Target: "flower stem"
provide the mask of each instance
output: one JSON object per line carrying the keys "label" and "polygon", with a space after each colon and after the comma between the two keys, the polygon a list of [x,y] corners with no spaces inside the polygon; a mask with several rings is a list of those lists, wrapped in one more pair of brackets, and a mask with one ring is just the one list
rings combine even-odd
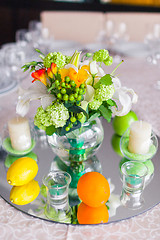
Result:
{"label": "flower stem", "polygon": [[121,64],[121,63],[125,61],[123,59],[116,67],[112,72],[111,75],[113,75],[116,70]]}

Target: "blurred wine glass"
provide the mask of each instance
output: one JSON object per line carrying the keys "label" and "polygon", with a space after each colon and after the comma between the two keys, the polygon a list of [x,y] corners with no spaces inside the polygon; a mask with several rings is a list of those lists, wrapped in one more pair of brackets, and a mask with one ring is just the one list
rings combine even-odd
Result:
{"label": "blurred wine glass", "polygon": [[[12,89],[16,87],[17,83],[12,79],[12,75],[11,74],[10,69],[5,63],[5,52],[3,48],[1,48],[0,51],[0,70],[1,74],[0,81],[0,95],[3,94],[5,94]],[[0,109],[2,109],[4,103],[2,101],[0,104],[1,105]]]}
{"label": "blurred wine glass", "polygon": [[[144,42],[148,48],[149,52],[149,54],[146,59],[148,63],[157,66],[155,67],[160,67],[160,24],[158,23],[156,23],[152,25],[154,26],[149,27],[149,29],[145,37],[144,38]],[[157,81],[154,85],[155,88],[160,90],[160,80],[157,80]]]}
{"label": "blurred wine glass", "polygon": [[27,76],[28,73],[23,73],[23,70],[20,68],[26,63],[27,57],[26,59],[27,51],[27,45],[22,45],[18,43],[13,43],[11,44],[6,44],[3,46],[4,56],[4,63],[5,65],[8,69],[8,71],[11,75],[13,80],[17,81],[17,83],[18,83]]}
{"label": "blurred wine glass", "polygon": [[111,20],[107,20],[106,23],[105,30],[106,28],[106,40],[108,44],[109,48],[114,59],[114,62],[120,62],[122,57],[120,51],[122,46],[123,49],[124,47],[124,46],[129,39],[129,35],[127,29],[127,24],[124,22],[115,22]]}
{"label": "blurred wine glass", "polygon": [[20,29],[18,30],[17,30],[15,34],[15,38],[16,42],[21,42],[19,43],[23,44],[27,42],[26,35],[26,33],[29,31],[26,29]]}
{"label": "blurred wine glass", "polygon": [[123,43],[122,44],[128,41],[129,39],[129,35],[127,31],[127,24],[124,22],[119,22],[121,23],[116,23],[114,30],[114,32],[112,38],[114,40],[112,40],[114,44],[119,44]]}
{"label": "blurred wine glass", "polygon": [[33,48],[39,48],[44,54],[48,53],[47,50],[47,48],[49,45],[53,40],[54,39],[50,37],[48,28],[45,28],[43,27],[41,22],[34,20],[32,21],[30,21],[28,25],[28,30],[25,36],[26,36],[27,42],[31,44],[32,44]]}

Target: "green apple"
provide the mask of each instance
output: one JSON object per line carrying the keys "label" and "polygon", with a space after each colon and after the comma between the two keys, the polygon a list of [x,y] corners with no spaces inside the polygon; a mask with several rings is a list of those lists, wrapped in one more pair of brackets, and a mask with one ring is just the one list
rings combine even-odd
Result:
{"label": "green apple", "polygon": [[112,125],[115,132],[117,134],[120,136],[122,136],[127,129],[128,128],[130,127],[131,123],[138,120],[138,118],[135,112],[134,111],[130,111],[129,113],[125,115],[120,117],[121,116],[115,116],[112,122]]}
{"label": "green apple", "polygon": [[126,158],[124,156],[119,163],[119,168],[121,173],[121,166],[126,162],[127,162],[131,161]]}
{"label": "green apple", "polygon": [[143,163],[147,166],[148,170],[148,174],[150,175],[153,174],[154,170],[154,166],[152,161],[150,160],[148,160]]}
{"label": "green apple", "polygon": [[117,135],[118,134],[113,134],[112,138],[111,139],[111,144],[113,149],[119,156],[123,156],[123,155],[120,149],[120,142],[121,136]]}

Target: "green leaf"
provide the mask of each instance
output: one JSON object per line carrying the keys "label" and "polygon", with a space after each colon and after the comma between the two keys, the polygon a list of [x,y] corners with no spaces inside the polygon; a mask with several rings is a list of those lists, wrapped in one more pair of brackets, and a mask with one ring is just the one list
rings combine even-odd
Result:
{"label": "green leaf", "polygon": [[107,99],[107,104],[111,106],[116,106],[117,108],[117,105],[115,101],[111,99],[109,99],[108,101]]}
{"label": "green leaf", "polygon": [[88,120],[88,114],[84,109],[79,106],[72,106],[68,108],[69,113],[70,112],[77,113],[83,112],[83,113],[87,118]]}
{"label": "green leaf", "polygon": [[94,88],[99,88],[100,84],[102,84],[108,86],[112,84],[113,82],[112,83],[112,78],[110,74],[107,74],[101,78],[95,85]]}
{"label": "green leaf", "polygon": [[112,113],[112,111],[103,105],[102,104],[99,108],[100,111],[103,117],[109,122],[111,121]]}
{"label": "green leaf", "polygon": [[55,87],[55,83],[54,83],[48,88],[48,92],[54,89]]}
{"label": "green leaf", "polygon": [[57,131],[58,135],[62,136],[77,129],[81,128],[81,122],[79,121],[78,120],[76,125],[72,125],[74,126],[68,131],[65,130],[65,129],[69,122],[69,120],[67,120],[66,125],[61,128],[58,128]]}
{"label": "green leaf", "polygon": [[95,113],[91,115],[91,116],[88,120],[88,121],[92,121],[96,118],[100,116],[100,112],[99,111]]}
{"label": "green leaf", "polygon": [[73,106],[73,103],[69,102],[65,102],[64,105],[67,109],[68,109]]}
{"label": "green leaf", "polygon": [[60,82],[61,80],[61,74],[57,73],[56,80],[57,78]]}
{"label": "green leaf", "polygon": [[56,128],[52,125],[46,128],[46,134],[50,136],[54,133],[56,132]]}
{"label": "green leaf", "polygon": [[43,55],[45,55],[40,51],[42,50],[36,49],[35,50],[35,51]]}

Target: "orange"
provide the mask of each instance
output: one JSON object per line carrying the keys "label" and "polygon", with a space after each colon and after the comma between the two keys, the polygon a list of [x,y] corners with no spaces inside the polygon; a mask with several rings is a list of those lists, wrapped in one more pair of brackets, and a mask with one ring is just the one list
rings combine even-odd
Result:
{"label": "orange", "polygon": [[79,224],[92,224],[107,223],[109,218],[109,214],[106,205],[102,205],[101,207],[97,207],[95,208],[88,206],[84,203],[83,202],[79,205],[77,213],[77,217]]}
{"label": "orange", "polygon": [[105,204],[109,198],[110,194],[110,189],[109,184],[107,180],[101,173],[95,172],[89,172],[83,175],[82,175],[78,182],[77,186],[77,190],[79,198],[86,204],[91,207],[99,207]]}

